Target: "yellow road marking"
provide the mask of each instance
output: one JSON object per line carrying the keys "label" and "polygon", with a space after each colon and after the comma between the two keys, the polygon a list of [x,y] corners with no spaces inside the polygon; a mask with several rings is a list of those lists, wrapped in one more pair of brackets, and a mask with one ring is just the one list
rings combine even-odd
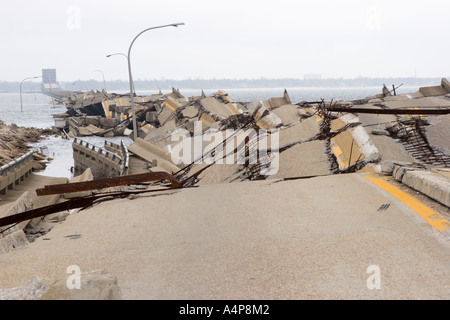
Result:
{"label": "yellow road marking", "polygon": [[343,156],[343,153],[340,147],[336,144],[335,145],[334,139],[331,140],[334,142],[334,146],[332,146],[332,150],[335,155],[337,160],[339,163],[341,167],[341,169],[344,169],[346,167],[346,163]]}
{"label": "yellow road marking", "polygon": [[365,178],[397,198],[413,210],[418,214],[433,227],[438,230],[445,231],[447,227],[444,225],[449,225],[448,221],[447,221],[436,212],[430,208],[404,192],[395,187],[386,181],[380,178],[375,177],[369,173],[365,173],[364,178]]}
{"label": "yellow road marking", "polygon": [[[412,108],[415,110],[419,110],[419,108],[415,107]],[[422,115],[419,115],[419,118],[422,118]]]}
{"label": "yellow road marking", "polygon": [[107,100],[104,100],[102,103],[102,105],[104,109],[105,115],[106,113],[107,117],[111,118],[112,116],[112,112],[110,112],[109,108],[109,104]]}

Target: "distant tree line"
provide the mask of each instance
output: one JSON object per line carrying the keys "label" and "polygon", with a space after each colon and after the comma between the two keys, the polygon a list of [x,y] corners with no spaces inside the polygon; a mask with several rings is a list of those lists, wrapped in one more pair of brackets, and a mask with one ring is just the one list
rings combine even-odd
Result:
{"label": "distant tree line", "polygon": [[[304,87],[358,87],[381,86],[384,84],[389,87],[393,85],[397,86],[402,84],[406,86],[421,86],[440,85],[442,78],[377,78],[360,77],[352,79],[337,78],[321,79],[294,79],[290,78],[280,79],[261,78],[257,79],[189,79],[182,80],[166,79],[140,80],[135,80],[134,84],[136,90],[167,90],[172,88],[185,89],[220,89],[243,88],[281,88]],[[60,86],[63,90],[74,91],[79,91],[100,90],[104,89],[104,85],[103,81],[94,80],[60,81]],[[107,92],[122,91],[130,90],[128,81],[118,80],[105,82]],[[0,81],[0,92],[19,92],[20,82]],[[22,92],[40,92],[41,88],[40,83],[28,81],[22,84]]]}

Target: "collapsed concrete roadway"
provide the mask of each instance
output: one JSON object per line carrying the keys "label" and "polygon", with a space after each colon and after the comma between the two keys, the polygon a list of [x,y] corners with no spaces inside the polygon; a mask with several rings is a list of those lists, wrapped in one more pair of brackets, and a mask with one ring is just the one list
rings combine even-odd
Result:
{"label": "collapsed concrete roadway", "polygon": [[[443,81],[439,88],[425,88],[412,97],[383,95],[356,102],[291,104],[288,96],[242,104],[233,102],[229,96],[221,92],[212,97],[200,97],[191,100],[181,97],[167,99],[157,116],[161,126],[151,128],[129,148],[131,156],[142,160],[147,166],[129,169],[134,174],[163,172],[182,181],[193,181],[182,188],[171,188],[165,183],[143,183],[103,191],[104,199],[79,210],[72,210],[55,223],[51,231],[20,248],[0,254],[0,298],[61,299],[83,298],[92,299],[449,299],[450,247],[449,173],[447,165],[448,141],[437,136],[435,129],[448,121],[448,114],[430,117],[421,112],[418,119],[411,116],[360,114],[354,115],[341,109],[333,115],[332,107],[350,107],[392,109],[399,105],[407,109],[430,106],[449,108],[447,82]],[[168,154],[176,144],[168,138],[173,131],[182,128],[192,132],[194,120],[201,120],[207,128],[222,129],[238,126],[280,129],[280,165],[277,174],[263,179],[256,172],[264,163],[253,166],[237,165],[174,164]],[[74,265],[81,270],[82,290],[71,290],[65,283]],[[126,196],[119,198],[107,197],[115,192]],[[60,279],[56,283],[39,279]],[[92,279],[95,270],[103,270]],[[57,213],[46,218],[58,217]]]}

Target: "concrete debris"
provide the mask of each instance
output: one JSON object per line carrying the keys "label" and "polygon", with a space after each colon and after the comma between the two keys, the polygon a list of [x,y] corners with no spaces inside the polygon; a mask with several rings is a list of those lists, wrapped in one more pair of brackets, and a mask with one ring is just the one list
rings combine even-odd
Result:
{"label": "concrete debris", "polygon": [[177,172],[181,169],[175,165],[172,161],[171,154],[168,150],[166,151],[156,145],[150,143],[140,138],[139,138],[127,149],[136,156],[137,156],[147,161],[151,164],[153,169],[150,171],[155,171],[155,167],[158,167],[157,171],[163,171],[172,174]]}
{"label": "concrete debris", "polygon": [[[92,181],[94,177],[93,176],[91,168],[87,168],[81,175],[76,176],[68,181],[70,182],[68,183],[73,183],[87,181]],[[80,197],[88,196],[92,195],[92,191],[90,190],[86,190],[88,191],[83,191],[68,193],[64,193],[63,195],[65,199],[70,199]]]}
{"label": "concrete debris", "polygon": [[19,249],[27,246],[29,243],[28,239],[23,230],[17,230],[13,232],[8,234],[0,239],[0,254],[11,251]]}
{"label": "concrete debris", "polygon": [[[20,127],[14,124],[7,125],[2,121],[0,119],[0,167],[27,153],[31,149],[28,144],[29,143],[37,142],[43,137],[58,134],[58,131],[53,129],[48,129],[30,128]],[[40,157],[40,159],[36,159],[36,161],[45,161],[48,159],[43,155],[38,156],[36,152],[35,158]]]}
{"label": "concrete debris", "polygon": [[[314,200],[305,211],[317,206],[326,211],[320,202],[327,202],[327,188],[335,187],[333,204],[343,205],[338,198],[347,197],[339,181],[349,182],[346,187],[358,194],[360,188],[366,188],[364,195],[373,191],[370,181],[381,186],[389,180],[427,196],[438,206],[450,207],[450,158],[448,132],[450,117],[449,81],[442,79],[441,85],[421,88],[415,93],[399,95],[394,84],[391,90],[383,84],[380,94],[353,101],[304,101],[294,104],[286,89],[281,96],[263,100],[235,102],[223,89],[208,95],[185,97],[176,89],[165,95],[136,96],[109,94],[105,92],[71,93],[58,99],[67,107],[67,114],[55,115],[55,124],[75,139],[72,144],[77,175],[69,181],[53,181],[24,192],[7,206],[0,207],[0,254],[33,245],[34,240],[52,232],[52,224],[60,223],[73,213],[118,199],[130,211],[125,203],[138,199],[181,194],[193,194],[198,189],[204,196],[194,201],[200,208],[193,206],[186,209],[193,221],[211,210],[205,205],[215,201],[228,208],[228,203],[257,199],[264,209],[258,219],[265,220],[264,215],[281,214],[285,207],[292,220],[282,228],[269,223],[275,236],[278,227],[293,240],[300,224],[289,208],[297,201],[309,198],[308,190],[289,189],[298,186],[313,186],[296,182],[314,178],[319,182],[313,192],[322,192],[325,200]],[[0,299],[121,299],[121,291],[114,276],[104,272],[82,273],[81,290],[68,290],[67,279],[52,280],[35,278],[25,286],[0,290]],[[12,166],[11,161],[26,154],[23,141],[12,139],[22,132],[14,125],[7,129],[14,133],[0,140],[0,180],[5,186],[5,192],[23,179],[23,173],[11,183],[8,179],[24,166]],[[77,137],[89,135],[112,136],[130,135],[136,129],[139,137],[130,145],[107,143],[100,147],[91,145]],[[364,217],[368,216],[371,224],[382,214],[384,219],[398,205],[389,203],[396,195],[380,203],[377,192],[366,205],[373,211],[364,211]],[[180,203],[165,203],[156,214],[165,218],[170,211],[171,227],[178,223],[175,216],[185,209],[184,202],[175,196]],[[84,241],[87,237],[78,230],[70,234],[58,235],[68,241]],[[273,208],[271,198],[288,192],[292,197]],[[148,217],[133,218],[135,212],[126,212],[126,226],[135,228],[135,222]],[[333,226],[340,225],[343,214],[331,214],[324,221],[331,221]],[[135,102],[138,128],[132,128],[131,99]],[[227,198],[229,190],[244,190],[242,197]],[[99,223],[115,223],[112,211],[105,210],[109,215]],[[354,236],[369,228],[365,226],[350,232],[338,232]],[[174,238],[185,232],[184,223],[169,237]],[[45,156],[35,154],[33,161],[47,161]],[[285,183],[282,187],[269,190],[269,186],[279,182]],[[151,212],[154,207],[143,207],[133,211]],[[314,225],[314,236],[323,231]],[[261,191],[262,195],[252,194],[254,187]],[[242,221],[248,218],[248,210],[242,213]],[[215,189],[216,195],[210,199],[209,190]],[[204,224],[211,224],[210,216],[206,216]],[[345,228],[351,228],[353,220],[345,223]],[[160,221],[151,232],[162,228]],[[227,192],[218,196],[217,192],[229,188]],[[159,217],[152,216],[150,225]],[[24,171],[28,176],[31,165]],[[82,219],[75,214],[69,218]],[[440,224],[446,220],[435,219]],[[276,189],[278,194],[270,194]]]}
{"label": "concrete debris", "polygon": [[[256,172],[274,161],[266,161],[271,157],[278,160],[278,167],[272,178],[284,178],[352,172],[362,170],[366,166],[376,164],[382,160],[391,160],[382,156],[399,153],[393,160],[409,160],[411,156],[430,164],[448,166],[446,155],[429,145],[421,123],[410,130],[403,128],[416,118],[444,116],[450,112],[450,101],[437,94],[429,94],[436,88],[428,87],[409,95],[397,95],[397,89],[402,85],[389,89],[383,84],[382,94],[353,101],[316,101],[293,104],[286,89],[281,97],[236,103],[225,91],[220,90],[209,96],[204,94],[187,98],[174,88],[171,93],[133,98],[138,110],[139,138],[129,147],[131,159],[137,163],[144,163],[148,171],[173,174],[180,178],[196,174],[196,183],[265,179],[269,178]],[[128,120],[125,127],[130,133],[130,97],[126,95],[109,95],[103,92],[85,94],[80,102],[80,96],[68,97],[65,101],[70,113],[78,112],[92,115],[77,116],[78,124],[82,118],[87,127],[78,127],[77,136],[92,129],[92,134],[98,134],[102,130],[91,127],[107,122],[104,118],[109,119],[109,126],[113,127],[119,121]],[[265,161],[260,156],[246,155],[241,163],[229,163],[230,167],[202,162],[212,150],[220,152],[220,148],[235,149],[238,135],[227,141],[226,130],[254,130],[265,130],[266,137],[261,139],[267,146],[268,157]],[[386,124],[370,130],[370,137],[365,126],[374,116],[386,118]],[[271,152],[270,130],[277,130],[279,152]],[[448,80],[442,79],[439,92],[447,94]],[[404,131],[421,137],[422,142],[405,137]],[[196,156],[182,158],[183,153],[197,153]],[[190,146],[180,151],[180,141]],[[213,146],[214,136],[221,140]],[[207,178],[209,171],[212,175],[212,179]],[[247,151],[251,146],[243,144]],[[410,154],[413,148],[419,149]],[[201,129],[195,126],[200,123]]]}

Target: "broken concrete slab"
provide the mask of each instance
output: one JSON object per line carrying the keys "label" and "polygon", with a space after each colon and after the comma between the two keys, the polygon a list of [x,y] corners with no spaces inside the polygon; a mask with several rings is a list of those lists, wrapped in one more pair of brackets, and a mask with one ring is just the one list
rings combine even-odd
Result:
{"label": "broken concrete slab", "polygon": [[289,95],[287,92],[287,90],[285,90],[283,96],[284,97],[278,97],[270,98],[268,101],[270,105],[270,109],[278,108],[279,107],[283,105],[291,104],[291,100]]}
{"label": "broken concrete slab", "polygon": [[283,125],[290,125],[295,123],[299,121],[300,119],[299,109],[298,105],[286,104],[287,105],[283,105],[271,110],[271,112],[281,119]]}
{"label": "broken concrete slab", "polygon": [[[92,181],[94,178],[92,173],[91,168],[87,168],[82,174],[70,179],[69,183],[72,183],[86,181]],[[63,194],[64,198],[69,199],[75,198],[78,197],[83,197],[92,195],[92,191],[82,191],[78,192],[68,193]]]}
{"label": "broken concrete slab", "polygon": [[279,169],[277,173],[269,178],[275,179],[293,177],[312,176],[318,176],[331,174],[327,158],[324,152],[324,141],[316,140],[295,145],[287,150],[281,152],[279,156]]}
{"label": "broken concrete slab", "polygon": [[198,116],[199,115],[199,111],[194,105],[190,105],[186,107],[185,107],[182,111],[183,116],[187,118],[194,118]]}
{"label": "broken concrete slab", "polygon": [[128,147],[129,151],[133,152],[133,153],[137,154],[135,151],[142,149],[149,151],[160,158],[164,159],[165,161],[173,163],[175,156],[169,151],[159,147],[144,140],[145,139],[138,138],[135,142]]}
{"label": "broken concrete slab", "polygon": [[207,97],[200,100],[200,104],[201,104],[203,108],[212,114],[221,117],[226,118],[232,115],[238,114],[240,113],[235,106],[234,107],[232,103],[224,103],[220,101],[215,97]]}
{"label": "broken concrete slab", "polygon": [[392,109],[407,108],[428,108],[433,107],[442,108],[446,108],[450,107],[450,101],[446,99],[439,97],[435,96],[431,97],[412,99],[407,97],[395,99],[391,101],[384,102],[384,105]]}
{"label": "broken concrete slab", "polygon": [[257,106],[257,110],[254,116],[257,124],[261,129],[274,129],[279,127],[283,125],[282,120],[268,109],[261,101]]}
{"label": "broken concrete slab", "polygon": [[[239,165],[235,164],[214,164],[203,172],[197,176],[199,180],[198,185],[208,185],[222,183],[228,183],[233,181],[237,177],[235,176],[238,171]],[[202,164],[194,165],[190,172],[190,177],[194,174],[207,166],[207,164],[203,163]]]}
{"label": "broken concrete slab", "polygon": [[427,139],[431,145],[445,154],[450,155],[450,115],[440,115],[442,116],[427,117],[425,118],[430,125],[426,126],[426,135]]}
{"label": "broken concrete slab", "polygon": [[102,129],[92,124],[89,124],[89,125],[82,127],[78,127],[78,136],[89,136],[99,134],[105,130],[103,129]]}
{"label": "broken concrete slab", "polygon": [[129,151],[153,164],[156,159],[157,164],[156,165],[161,168],[166,172],[172,174],[180,170],[171,160],[171,154],[163,150],[155,145],[148,142],[140,138],[138,138],[133,144],[128,147]]}
{"label": "broken concrete slab", "polygon": [[381,174],[386,175],[393,175],[394,168],[397,166],[412,166],[412,163],[408,162],[404,162],[392,160],[386,160],[381,162]]}
{"label": "broken concrete slab", "polygon": [[419,88],[419,92],[425,97],[439,96],[447,94],[449,92],[446,90],[447,89],[440,86],[432,86],[428,87],[423,87]]}
{"label": "broken concrete slab", "polygon": [[150,130],[146,136],[145,136],[144,140],[148,142],[159,146],[162,147],[169,143],[170,139],[171,136],[174,131],[178,130],[175,120],[169,120],[171,121],[167,121],[164,125],[154,129]]}
{"label": "broken concrete slab", "polygon": [[8,234],[0,239],[0,255],[6,252],[7,252],[22,248],[28,245],[29,243],[27,237],[22,229],[20,229]]}
{"label": "broken concrete slab", "polygon": [[445,89],[449,94],[450,92],[450,83],[446,78],[442,78],[441,83],[441,87]]}
{"label": "broken concrete slab", "polygon": [[320,131],[320,127],[318,121],[317,122],[318,117],[311,117],[302,120],[301,122],[294,124],[290,126],[284,126],[279,128],[279,144],[280,148],[286,145],[294,143],[298,141],[302,141],[310,139],[317,135]]}

